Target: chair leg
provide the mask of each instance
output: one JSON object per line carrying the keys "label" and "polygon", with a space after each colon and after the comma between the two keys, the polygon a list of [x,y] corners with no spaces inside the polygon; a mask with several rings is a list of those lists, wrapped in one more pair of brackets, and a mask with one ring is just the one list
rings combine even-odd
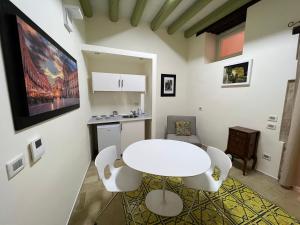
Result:
{"label": "chair leg", "polygon": [[252,170],[254,170],[257,162],[257,156],[254,156],[253,159]]}
{"label": "chair leg", "polygon": [[105,208],[101,209],[96,218],[95,221],[94,225],[97,225],[97,222],[96,222],[99,216],[103,215],[102,214],[107,208],[116,197],[119,193],[118,191],[109,201],[104,207]]}
{"label": "chair leg", "polygon": [[243,159],[244,163],[243,170],[243,175],[245,176],[246,175],[247,167],[247,159]]}
{"label": "chair leg", "polygon": [[196,199],[198,192],[199,191],[195,191],[195,194],[194,195],[192,204],[189,210],[187,215],[186,216],[184,220],[185,223],[186,221],[186,220],[190,213],[192,209]]}

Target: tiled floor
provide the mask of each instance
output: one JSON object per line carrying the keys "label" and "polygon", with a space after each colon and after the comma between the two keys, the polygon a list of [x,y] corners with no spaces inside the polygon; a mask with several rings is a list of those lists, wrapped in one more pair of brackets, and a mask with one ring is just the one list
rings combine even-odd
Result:
{"label": "tiled floor", "polygon": [[[86,176],[79,196],[77,200],[76,205],[68,225],[89,225],[94,224],[97,214],[102,207],[107,203],[112,196],[112,194],[106,191],[101,182],[99,182],[96,168],[92,162]],[[282,188],[277,182],[276,180],[261,173],[254,171],[250,171],[247,176],[243,176],[241,170],[237,169],[239,165],[237,164],[230,170],[230,176],[236,178],[256,191],[266,198],[273,202],[284,209],[290,214],[300,219],[300,193]],[[120,195],[119,195],[101,216],[98,220],[98,224],[105,225],[124,225],[125,221]]]}
{"label": "tiled floor", "polygon": [[[91,162],[90,168],[89,168],[76,203],[75,207],[69,222],[69,225],[90,225],[94,224],[95,220],[100,209],[104,207],[111,198],[113,196],[112,193],[106,191],[101,181],[99,181],[96,166],[95,168],[94,162]],[[118,195],[111,204],[105,211],[97,220],[99,225],[125,225],[125,218],[122,207],[121,202],[121,195]]]}

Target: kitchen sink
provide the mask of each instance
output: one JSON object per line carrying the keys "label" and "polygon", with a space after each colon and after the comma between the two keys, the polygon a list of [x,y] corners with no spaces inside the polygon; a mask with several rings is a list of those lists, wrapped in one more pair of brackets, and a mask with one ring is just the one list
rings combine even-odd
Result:
{"label": "kitchen sink", "polygon": [[122,115],[122,118],[137,118],[139,116],[135,115]]}

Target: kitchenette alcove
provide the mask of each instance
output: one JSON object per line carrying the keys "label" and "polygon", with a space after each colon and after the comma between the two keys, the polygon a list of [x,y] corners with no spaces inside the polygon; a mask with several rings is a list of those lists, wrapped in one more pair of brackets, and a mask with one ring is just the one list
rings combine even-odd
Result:
{"label": "kitchenette alcove", "polygon": [[120,156],[127,146],[139,140],[155,138],[155,124],[153,123],[155,114],[156,85],[151,84],[156,84],[157,64],[157,54],[118,49],[101,46],[83,44],[82,51],[88,70],[89,78],[89,96],[92,116],[88,122],[90,128],[91,142],[91,153],[93,160],[100,150],[108,145],[116,145]]}

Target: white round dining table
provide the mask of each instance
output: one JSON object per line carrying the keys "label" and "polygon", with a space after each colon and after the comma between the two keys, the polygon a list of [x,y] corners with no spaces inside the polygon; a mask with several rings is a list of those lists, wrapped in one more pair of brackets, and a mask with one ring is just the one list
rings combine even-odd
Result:
{"label": "white round dining table", "polygon": [[210,169],[211,161],[207,153],[198,146],[184,142],[172,140],[158,139],[151,139],[137,142],[127,147],[123,153],[123,161],[130,167],[138,171],[156,175],[162,176],[163,180],[163,190],[153,190],[147,194],[145,202],[148,209],[157,214],[163,216],[176,216],[183,210],[183,203],[180,197],[173,192],[165,190],[166,177],[170,176],[175,177],[185,177],[198,175]]}

